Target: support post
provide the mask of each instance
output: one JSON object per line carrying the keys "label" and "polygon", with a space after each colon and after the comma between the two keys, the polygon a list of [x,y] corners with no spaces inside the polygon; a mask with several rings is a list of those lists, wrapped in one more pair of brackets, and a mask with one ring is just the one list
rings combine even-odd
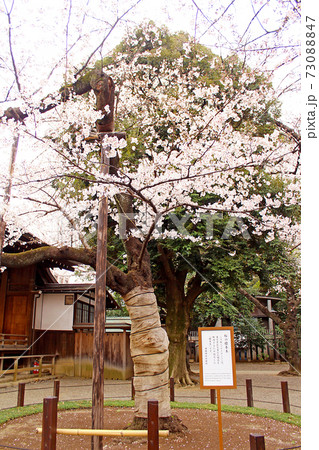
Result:
{"label": "support post", "polygon": [[[96,269],[96,292],[94,314],[93,353],[92,397],[92,429],[103,429],[104,384],[104,346],[105,324],[106,291],[107,253],[107,231],[108,209],[108,199],[104,196],[100,199],[98,215],[97,244]],[[109,173],[109,159],[106,155],[102,143],[101,150],[101,173],[105,175]],[[103,450],[103,441],[101,436],[96,436],[92,438],[91,450]],[[113,135],[123,137],[123,133],[119,134],[110,132],[105,134]],[[100,133],[100,139],[104,137],[103,133]]]}
{"label": "support post", "polygon": [[158,405],[158,401],[156,400],[149,400],[148,403],[148,450],[158,450],[159,448],[159,428]]}
{"label": "support post", "polygon": [[24,405],[25,387],[25,383],[19,383],[18,386],[18,394],[17,403],[17,407],[23,407]]}
{"label": "support post", "polygon": [[222,423],[221,404],[221,394],[220,389],[217,389],[217,395],[218,413],[218,417],[219,435],[219,450],[223,450],[223,440]]}
{"label": "support post", "polygon": [[250,434],[250,450],[265,450],[265,445],[264,436],[262,435],[254,434]]}
{"label": "support post", "polygon": [[58,380],[54,380],[53,396],[56,397],[57,397],[57,402],[59,402],[59,397],[60,385],[60,381]]}
{"label": "support post", "polygon": [[247,406],[249,407],[253,407],[254,405],[253,401],[253,397],[252,380],[250,379],[246,379],[246,384],[247,402]]}
{"label": "support post", "polygon": [[[92,429],[103,429],[104,383],[104,346],[105,324],[106,287],[107,255],[107,234],[108,202],[106,196],[102,196],[99,203],[97,237],[96,276],[94,319],[93,346],[93,363],[92,386]],[[101,77],[96,80],[91,79],[91,85],[96,96],[96,105],[98,110],[102,111],[104,117],[97,124],[98,135],[97,139],[102,140],[101,151],[101,174],[106,175],[109,173],[109,159],[106,155],[103,146],[103,138],[105,134],[114,135],[114,91],[115,87],[111,78],[101,72]],[[92,450],[103,450],[103,445],[102,436],[92,438],[91,446]],[[105,108],[108,104],[109,112],[106,112]]]}
{"label": "support post", "polygon": [[[105,323],[106,287],[107,253],[107,227],[108,205],[106,197],[104,195],[100,200],[98,218],[97,245],[96,270],[96,290],[94,314],[94,323],[93,344],[94,348],[93,355],[92,397],[92,429],[103,429],[104,384],[104,345]],[[92,439],[92,450],[103,450],[103,438],[100,436],[94,436]]]}
{"label": "support post", "polygon": [[175,401],[174,383],[174,379],[172,376],[170,379],[170,401]]}
{"label": "support post", "polygon": [[288,382],[286,381],[282,381],[281,384],[282,395],[283,411],[285,413],[290,413],[290,403],[289,399]]}
{"label": "support post", "polygon": [[56,450],[56,441],[57,419],[57,397],[48,397],[43,400],[43,409],[42,432],[42,439],[41,450]]}

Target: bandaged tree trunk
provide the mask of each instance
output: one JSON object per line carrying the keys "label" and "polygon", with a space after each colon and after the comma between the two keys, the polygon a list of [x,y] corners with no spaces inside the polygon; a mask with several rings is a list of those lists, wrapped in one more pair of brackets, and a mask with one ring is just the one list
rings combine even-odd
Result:
{"label": "bandaged tree trunk", "polygon": [[124,298],[132,323],[131,328],[131,354],[134,365],[134,378],[136,417],[147,418],[147,400],[154,399],[159,401],[159,417],[166,418],[171,415],[168,391],[169,374],[168,367],[168,347],[169,343],[165,330],[162,328],[158,311],[156,298],[153,289],[147,288],[136,287],[125,295]]}

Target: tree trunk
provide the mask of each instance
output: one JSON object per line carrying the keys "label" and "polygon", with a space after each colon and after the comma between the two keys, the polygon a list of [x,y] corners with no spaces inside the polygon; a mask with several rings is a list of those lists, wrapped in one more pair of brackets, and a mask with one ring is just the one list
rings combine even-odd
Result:
{"label": "tree trunk", "polygon": [[287,323],[283,328],[283,337],[286,349],[287,356],[287,360],[289,364],[289,372],[293,374],[300,375],[301,373],[301,359],[299,347],[298,342],[298,338],[295,325],[294,327],[291,323]]}
{"label": "tree trunk", "polygon": [[284,322],[275,312],[271,312],[257,299],[242,288],[238,288],[238,291],[255,304],[265,315],[273,320],[283,331],[283,336],[287,354],[287,361],[289,364],[289,372],[293,374],[301,374],[301,357],[299,351],[297,332],[298,321],[297,314],[300,301],[295,292],[292,286],[286,283],[285,288],[287,292],[287,314]]}
{"label": "tree trunk", "polygon": [[169,359],[170,377],[173,377],[175,382],[181,385],[188,385],[193,384],[187,366],[186,358],[187,342],[187,337],[190,321],[190,311],[183,292],[179,288],[176,281],[176,283],[168,283],[166,287],[166,302],[167,308],[166,327],[169,340]]}
{"label": "tree trunk", "polygon": [[188,270],[176,270],[172,262],[174,254],[166,249],[160,244],[158,244],[159,258],[165,282],[165,301],[167,310],[166,321],[166,327],[169,340],[169,360],[170,376],[173,377],[175,382],[181,385],[188,385],[193,384],[192,375],[187,364],[187,336],[190,323],[190,316],[193,305],[196,299],[204,290],[201,277],[197,274],[187,283]]}
{"label": "tree trunk", "polygon": [[168,366],[168,339],[165,330],[162,328],[158,311],[156,298],[152,288],[136,287],[125,295],[123,297],[129,313],[132,322],[131,329],[131,337],[130,348],[134,365],[135,413],[136,417],[147,418],[147,400],[154,399],[159,401],[159,417],[164,418],[168,418],[171,414],[168,390],[168,381],[169,377]]}
{"label": "tree trunk", "polygon": [[301,374],[301,357],[298,342],[298,337],[297,333],[298,327],[298,309],[300,301],[296,295],[294,288],[290,284],[286,283],[285,287],[287,294],[287,311],[288,311],[285,322],[283,323],[281,327],[283,331],[283,336],[287,354],[287,359],[289,363],[289,372],[293,374]]}

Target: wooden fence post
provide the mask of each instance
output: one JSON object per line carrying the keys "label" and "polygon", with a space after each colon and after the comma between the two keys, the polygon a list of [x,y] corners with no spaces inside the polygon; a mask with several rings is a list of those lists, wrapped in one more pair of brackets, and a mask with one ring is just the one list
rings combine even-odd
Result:
{"label": "wooden fence post", "polygon": [[282,396],[283,408],[283,412],[286,413],[290,413],[290,404],[289,399],[288,382],[286,381],[282,381],[281,384]]}
{"label": "wooden fence post", "polygon": [[57,402],[59,402],[59,397],[60,385],[60,381],[58,380],[54,380],[53,396],[56,397],[57,397]]}
{"label": "wooden fence post", "polygon": [[211,404],[216,404],[216,390],[214,389],[210,389],[210,394]]}
{"label": "wooden fence post", "polygon": [[17,381],[18,371],[18,364],[19,358],[17,357],[14,362],[14,370],[13,381]]}
{"label": "wooden fence post", "polygon": [[19,383],[18,386],[18,392],[17,403],[17,407],[23,407],[24,405],[25,387],[25,383]]}
{"label": "wooden fence post", "polygon": [[135,400],[135,392],[134,381],[134,377],[132,377],[131,380],[131,399],[134,400]]}
{"label": "wooden fence post", "polygon": [[249,407],[253,407],[253,395],[252,384],[252,380],[250,379],[246,379],[246,384],[247,402],[247,406]]}
{"label": "wooden fence post", "polygon": [[159,448],[159,428],[158,405],[158,401],[156,400],[149,400],[148,403],[148,450],[158,450]]}
{"label": "wooden fence post", "polygon": [[47,397],[49,398],[44,398],[43,403],[43,409],[42,432],[42,439],[41,450],[56,450],[56,441],[57,419],[57,397]]}
{"label": "wooden fence post", "polygon": [[170,401],[175,401],[174,385],[174,379],[172,376],[170,379]]}
{"label": "wooden fence post", "polygon": [[254,434],[250,434],[250,450],[265,450],[265,446],[264,437],[263,435]]}

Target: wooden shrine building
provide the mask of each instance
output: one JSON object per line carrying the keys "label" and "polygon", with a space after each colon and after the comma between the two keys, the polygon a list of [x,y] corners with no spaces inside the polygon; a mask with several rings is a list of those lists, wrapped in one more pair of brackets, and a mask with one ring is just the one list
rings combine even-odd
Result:
{"label": "wooden shrine building", "polygon": [[[74,376],[83,376],[92,377],[92,348],[95,295],[95,285],[86,283],[69,284],[59,283],[50,269],[58,268],[73,271],[76,263],[69,261],[57,261],[51,260],[22,268],[15,269],[9,268],[0,273],[0,358],[5,356],[52,354],[57,354],[56,373]],[[129,349],[130,329],[129,318],[121,320],[108,320],[105,330],[104,350],[105,360],[105,378],[113,378],[126,379],[132,377],[133,367]],[[5,252],[17,253],[47,245],[30,234],[24,234],[12,246],[4,248]],[[106,310],[119,308],[111,294],[107,292],[106,305]]]}

